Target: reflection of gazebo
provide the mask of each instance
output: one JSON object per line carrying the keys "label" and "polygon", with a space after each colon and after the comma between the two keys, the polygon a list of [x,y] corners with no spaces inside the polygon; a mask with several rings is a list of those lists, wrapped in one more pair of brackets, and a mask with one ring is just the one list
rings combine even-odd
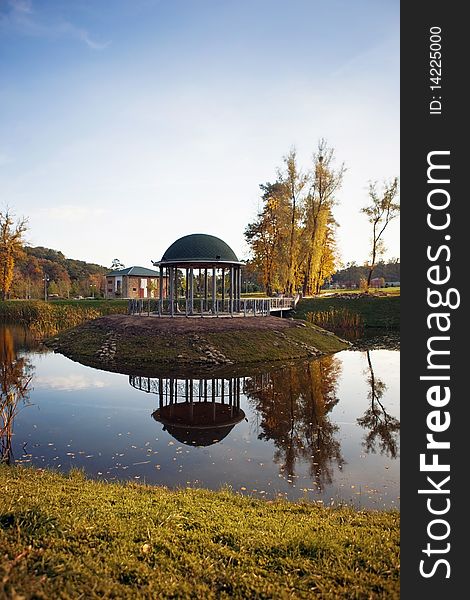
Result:
{"label": "reflection of gazebo", "polygon": [[196,403],[190,404],[180,403],[167,406],[156,410],[152,415],[154,419],[162,423],[169,434],[182,443],[190,445],[207,446],[218,442],[225,438],[237,423],[243,420],[245,414],[241,409],[215,403],[206,404]]}
{"label": "reflection of gazebo", "polygon": [[168,276],[168,313],[172,316],[181,311],[178,304],[178,298],[182,295],[181,270],[185,276],[184,312],[188,315],[210,313],[214,314],[225,313],[233,314],[240,311],[241,282],[241,263],[231,248],[222,240],[211,235],[201,234],[191,234],[177,240],[168,248],[159,262],[151,262],[159,268],[160,286],[160,292],[159,313],[164,312],[163,279]]}
{"label": "reflection of gazebo", "polygon": [[241,378],[186,379],[168,378],[152,378],[136,376],[129,376],[129,381],[132,386],[146,392],[155,393],[159,398],[159,407],[152,415],[154,419],[162,423],[167,431],[180,442],[191,445],[206,446],[219,442],[228,435],[235,425],[245,418],[245,413],[240,407],[240,394]]}

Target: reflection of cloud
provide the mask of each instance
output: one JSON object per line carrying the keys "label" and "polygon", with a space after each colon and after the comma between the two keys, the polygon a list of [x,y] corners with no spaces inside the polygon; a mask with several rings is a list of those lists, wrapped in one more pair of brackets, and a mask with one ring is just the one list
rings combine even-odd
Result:
{"label": "reflection of cloud", "polygon": [[0,22],[2,28],[23,35],[35,37],[55,38],[60,37],[68,37],[79,40],[84,43],[91,49],[96,50],[100,50],[104,49],[110,45],[110,41],[102,42],[92,39],[88,31],[75,25],[69,21],[61,19],[49,19],[43,15],[40,15],[34,10],[32,0],[9,0],[7,7],[4,10],[4,15]]}
{"label": "reflection of cloud", "polygon": [[63,205],[61,206],[56,206],[40,211],[46,213],[48,218],[71,222],[82,221],[88,218],[102,215],[106,210],[99,208],[92,208],[76,205]]}
{"label": "reflection of cloud", "polygon": [[48,388],[61,391],[73,391],[94,388],[103,388],[108,386],[109,384],[101,380],[88,378],[82,375],[72,374],[67,376],[39,376],[35,378],[34,383],[35,388]]}

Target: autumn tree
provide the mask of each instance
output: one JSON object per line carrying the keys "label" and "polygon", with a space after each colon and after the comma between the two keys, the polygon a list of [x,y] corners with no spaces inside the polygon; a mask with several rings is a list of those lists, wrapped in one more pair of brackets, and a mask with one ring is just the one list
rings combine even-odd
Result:
{"label": "autumn tree", "polygon": [[390,222],[400,214],[400,204],[396,201],[399,191],[398,177],[392,180],[384,183],[382,189],[378,191],[376,182],[369,184],[369,194],[370,204],[360,210],[367,216],[372,226],[372,239],[371,258],[367,282],[369,288],[370,284],[377,259],[385,250],[383,242],[383,235],[386,228]]}
{"label": "autumn tree", "polygon": [[323,240],[319,252],[318,266],[314,278],[314,293],[316,294],[320,293],[320,290],[323,285],[335,272],[338,260],[336,242],[336,230],[337,224],[330,213],[326,228],[322,236]]}
{"label": "autumn tree", "polygon": [[284,189],[286,204],[288,208],[290,216],[289,221],[289,231],[287,257],[287,266],[285,288],[287,294],[292,295],[297,287],[298,269],[299,241],[299,224],[302,207],[304,200],[303,194],[306,188],[309,179],[308,174],[303,173],[300,169],[298,165],[295,149],[291,149],[288,155],[284,157],[284,170],[278,173],[279,180]]}
{"label": "autumn tree", "polygon": [[272,295],[275,288],[283,285],[280,266],[283,260],[283,244],[288,233],[288,222],[289,216],[285,200],[283,183],[278,182],[259,185],[263,193],[262,198],[263,205],[254,222],[248,224],[245,230],[245,237],[251,249],[253,256],[253,262],[261,272],[264,286],[268,295]]}
{"label": "autumn tree", "polygon": [[[303,224],[301,236],[302,240],[302,260],[301,265],[303,276],[302,290],[304,295],[318,293],[326,275],[331,275],[334,271],[334,242],[336,222],[333,217],[332,210],[337,203],[337,193],[342,184],[345,168],[344,164],[334,169],[334,150],[329,147],[325,139],[321,139],[313,156],[313,166],[309,176],[310,188],[304,202]],[[326,268],[328,263],[328,273]]]}
{"label": "autumn tree", "polygon": [[0,211],[0,284],[2,301],[6,299],[10,290],[14,273],[15,261],[23,255],[24,234],[27,229],[27,219],[23,218],[19,219],[15,222],[14,216],[8,208],[4,212]]}

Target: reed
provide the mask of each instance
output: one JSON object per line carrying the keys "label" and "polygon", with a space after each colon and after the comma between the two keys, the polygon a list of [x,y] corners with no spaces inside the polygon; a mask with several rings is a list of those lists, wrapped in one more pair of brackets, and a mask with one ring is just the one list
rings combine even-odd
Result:
{"label": "reed", "polygon": [[53,302],[29,301],[7,301],[0,303],[0,322],[20,324],[28,327],[37,336],[53,335],[59,332],[76,326],[104,315],[113,314],[125,314],[127,309],[127,301],[94,301],[87,302],[77,301]]}
{"label": "reed", "polygon": [[306,316],[306,320],[311,323],[330,331],[336,332],[349,332],[362,333],[364,328],[364,319],[360,314],[343,307],[339,308],[330,308],[326,310],[312,312],[308,312]]}

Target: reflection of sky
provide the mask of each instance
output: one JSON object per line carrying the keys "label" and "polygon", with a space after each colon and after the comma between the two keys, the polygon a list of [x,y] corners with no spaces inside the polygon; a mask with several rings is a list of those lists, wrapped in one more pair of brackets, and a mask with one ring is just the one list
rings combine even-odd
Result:
{"label": "reflection of sky", "polygon": [[[342,369],[339,378],[337,392],[340,401],[332,411],[331,417],[340,427],[337,437],[340,441],[343,454],[347,463],[335,478],[336,492],[340,494],[348,490],[351,498],[360,498],[361,501],[370,494],[371,490],[377,491],[382,498],[399,496],[398,482],[399,478],[398,461],[379,454],[366,453],[361,445],[367,431],[357,426],[356,419],[362,416],[370,404],[367,397],[369,390],[366,380],[370,373],[365,352],[341,352]],[[384,350],[370,351],[371,360],[376,380],[380,379],[385,382],[387,387],[380,401],[389,414],[399,419],[399,352]]]}
{"label": "reflection of sky", "polygon": [[[242,395],[241,406],[248,419],[236,425],[223,441],[208,447],[195,447],[182,444],[169,435],[151,415],[158,406],[158,396],[135,389],[129,385],[128,376],[100,371],[76,363],[58,354],[31,355],[36,368],[31,398],[33,405],[21,411],[15,423],[14,454],[17,461],[66,470],[73,466],[82,467],[92,476],[110,479],[126,478],[166,485],[196,485],[217,489],[226,482],[235,489],[271,497],[279,493],[290,498],[306,497],[327,502],[340,500],[373,507],[398,505],[399,462],[378,454],[365,454],[361,443],[367,432],[355,422],[368,409],[367,362],[366,353],[345,351],[336,355],[342,366],[338,381],[337,396],[340,400],[329,415],[330,420],[340,427],[335,436],[340,442],[345,463],[342,469],[333,468],[333,483],[319,492],[312,482],[307,461],[298,460],[295,466],[295,476],[291,480],[273,460],[275,449],[274,442],[258,439],[260,418],[249,401]],[[388,387],[380,401],[392,415],[398,417],[399,352],[373,351],[371,357],[376,377],[383,379]]]}

